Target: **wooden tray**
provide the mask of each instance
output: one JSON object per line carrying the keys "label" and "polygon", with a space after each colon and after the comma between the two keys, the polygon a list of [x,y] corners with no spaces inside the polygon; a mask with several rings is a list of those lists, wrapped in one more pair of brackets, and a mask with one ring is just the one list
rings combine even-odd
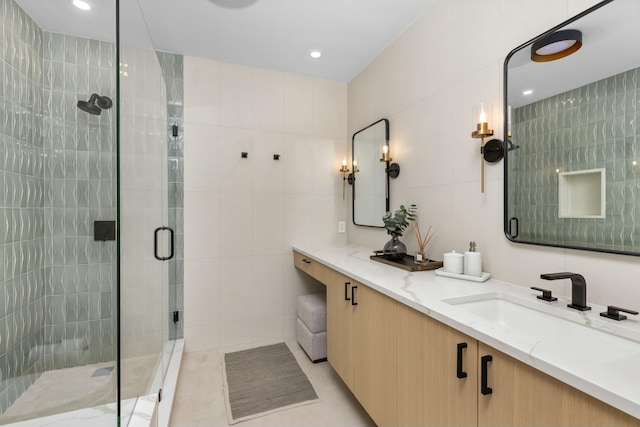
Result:
{"label": "wooden tray", "polygon": [[434,270],[444,266],[442,261],[429,260],[421,264],[416,264],[414,261],[414,257],[406,254],[404,256],[401,260],[391,260],[386,258],[380,254],[375,254],[370,256],[370,259],[408,271],[419,271]]}

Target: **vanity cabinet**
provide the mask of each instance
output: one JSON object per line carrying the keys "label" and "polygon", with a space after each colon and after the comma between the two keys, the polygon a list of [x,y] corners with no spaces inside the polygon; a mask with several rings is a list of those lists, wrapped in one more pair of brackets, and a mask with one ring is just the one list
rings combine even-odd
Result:
{"label": "vanity cabinet", "polygon": [[396,314],[397,302],[337,272],[329,273],[326,282],[327,288],[327,329],[328,361],[340,376],[379,427],[397,425],[396,392],[397,388],[396,371]]}
{"label": "vanity cabinet", "polygon": [[640,421],[558,380],[369,287],[294,251],[294,265],[327,285],[327,329],[328,361],[378,426],[454,426],[487,427],[512,426],[552,426],[585,427],[608,426],[640,427]]}
{"label": "vanity cabinet", "polygon": [[480,427],[545,426],[581,426],[585,427],[608,426],[640,426],[640,421],[509,356],[405,305],[398,303],[397,318],[398,426],[476,426]]}

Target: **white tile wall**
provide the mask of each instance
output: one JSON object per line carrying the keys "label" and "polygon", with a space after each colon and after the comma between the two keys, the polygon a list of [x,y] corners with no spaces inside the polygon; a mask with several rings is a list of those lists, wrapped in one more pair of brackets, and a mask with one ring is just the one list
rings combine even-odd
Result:
{"label": "white tile wall", "polygon": [[[190,57],[184,59],[185,93],[185,350],[196,351],[236,345],[250,345],[291,336],[295,333],[295,303],[298,295],[322,291],[324,287],[293,268],[291,246],[296,243],[346,244],[346,235],[337,233],[337,222],[346,220],[347,201],[342,199],[342,182],[338,169],[348,150],[346,83],[328,81]],[[280,160],[273,160],[273,154],[281,154]],[[240,158],[243,151],[248,153],[248,159]]]}
{"label": "white tile wall", "polygon": [[[592,0],[439,0],[359,75],[348,84],[348,105],[349,135],[382,117],[390,118],[391,155],[401,163],[401,176],[391,182],[393,209],[401,203],[418,203],[421,229],[433,225],[439,228],[428,251],[438,257],[445,251],[466,249],[469,240],[475,240],[483,254],[485,267],[494,277],[527,286],[541,285],[565,296],[571,291],[569,283],[543,281],[539,277],[542,272],[577,271],[587,278],[589,300],[602,304],[624,304],[640,300],[640,290],[634,278],[640,276],[640,266],[634,257],[541,247],[511,243],[503,235],[503,163],[486,165],[486,194],[480,194],[480,177],[479,142],[471,138],[473,106],[479,102],[492,103],[493,124],[497,137],[502,138],[502,69],[504,58],[510,50],[596,3]],[[385,232],[353,226],[348,220],[349,242],[379,248],[389,239]],[[293,199],[285,202],[301,212],[304,208]],[[416,247],[415,239],[405,238],[410,250]],[[478,21],[478,15],[488,18]]]}

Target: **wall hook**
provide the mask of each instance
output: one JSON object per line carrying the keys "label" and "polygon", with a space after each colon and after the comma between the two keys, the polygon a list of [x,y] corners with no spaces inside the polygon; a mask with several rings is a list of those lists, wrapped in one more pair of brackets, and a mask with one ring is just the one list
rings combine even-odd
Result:
{"label": "wall hook", "polygon": [[248,158],[248,153],[246,152],[242,152],[241,155],[242,158]]}
{"label": "wall hook", "polygon": [[274,154],[273,157],[274,160],[279,160],[280,158],[280,154]]}

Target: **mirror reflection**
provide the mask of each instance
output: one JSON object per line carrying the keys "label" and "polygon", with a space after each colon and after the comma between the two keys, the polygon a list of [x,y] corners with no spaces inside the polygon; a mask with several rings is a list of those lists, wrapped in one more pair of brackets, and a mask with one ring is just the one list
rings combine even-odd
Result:
{"label": "mirror reflection", "polygon": [[511,52],[505,64],[505,131],[508,149],[505,161],[505,232],[512,241],[629,254],[640,254],[640,145],[640,54],[627,50],[623,46],[637,46],[640,41],[640,27],[635,20],[640,14],[640,3],[636,0],[608,0],[598,5],[534,41],[538,41],[561,30],[579,30],[582,35],[582,47],[566,57],[546,62],[532,62],[532,45],[528,44]]}
{"label": "mirror reflection", "polygon": [[380,161],[384,146],[388,145],[389,135],[389,123],[387,119],[382,119],[357,132],[353,135],[352,144],[353,161],[352,168],[354,178],[352,194],[353,202],[353,221],[355,225],[375,227],[384,227],[382,217],[389,208],[388,177],[385,170],[386,163]]}

